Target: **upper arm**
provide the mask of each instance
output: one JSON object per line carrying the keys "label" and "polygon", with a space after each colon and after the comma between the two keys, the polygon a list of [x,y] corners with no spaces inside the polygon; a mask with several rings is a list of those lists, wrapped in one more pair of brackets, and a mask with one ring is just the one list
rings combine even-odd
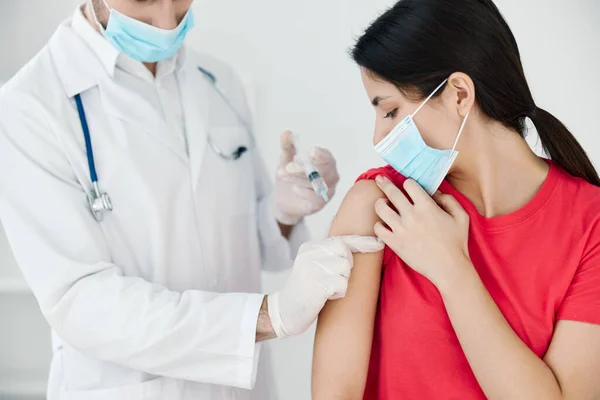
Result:
{"label": "upper arm", "polygon": [[553,371],[560,385],[564,398],[569,399],[600,399],[600,266],[600,222],[596,222],[591,228],[587,240],[587,245],[575,275],[572,279],[568,289],[557,313],[557,321],[551,343],[545,357],[545,361]]}
{"label": "upper arm", "polygon": [[551,343],[544,360],[553,372],[560,386],[564,399],[600,399],[600,325],[591,324],[582,322],[564,320],[557,323]]}
{"label": "upper arm", "polygon": [[[345,298],[328,302],[319,317],[315,342],[313,364],[313,398],[317,400],[322,399],[362,399],[368,370],[375,315],[379,291],[383,255],[383,251],[376,253],[354,255],[354,266],[349,283],[348,291]],[[373,228],[378,219],[374,209],[375,200],[385,197],[373,181],[360,181],[354,185],[344,200],[330,228],[330,236],[351,235],[374,235]]]}

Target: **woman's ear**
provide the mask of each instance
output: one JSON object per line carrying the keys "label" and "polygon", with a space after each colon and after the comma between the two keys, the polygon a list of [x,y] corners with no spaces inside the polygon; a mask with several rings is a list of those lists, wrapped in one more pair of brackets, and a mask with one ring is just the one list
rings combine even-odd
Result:
{"label": "woman's ear", "polygon": [[475,103],[475,88],[474,83],[470,77],[466,74],[461,72],[455,72],[449,78],[447,88],[451,90],[453,99],[456,101],[456,108],[458,113],[461,117],[465,117],[472,109]]}

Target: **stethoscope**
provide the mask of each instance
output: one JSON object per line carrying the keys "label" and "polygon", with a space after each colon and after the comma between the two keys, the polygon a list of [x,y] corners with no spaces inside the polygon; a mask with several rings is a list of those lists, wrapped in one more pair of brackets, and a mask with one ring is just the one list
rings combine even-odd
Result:
{"label": "stethoscope", "polygon": [[[94,158],[93,150],[90,133],[84,108],[80,94],[74,96],[85,141],[86,151],[90,177],[93,187],[88,196],[89,207],[94,217],[98,222],[102,221],[105,213],[113,210],[113,206],[110,197],[107,193],[100,190]],[[235,161],[239,159],[251,148],[255,148],[255,140],[253,135],[251,126],[246,119],[242,117],[227,96],[225,92],[218,84],[216,77],[208,71],[198,66],[198,69],[210,82],[215,90],[244,128],[250,139],[249,147],[245,146],[240,146],[231,153],[224,152],[214,143],[209,132],[207,136],[207,141],[212,150],[220,157],[229,161]]]}

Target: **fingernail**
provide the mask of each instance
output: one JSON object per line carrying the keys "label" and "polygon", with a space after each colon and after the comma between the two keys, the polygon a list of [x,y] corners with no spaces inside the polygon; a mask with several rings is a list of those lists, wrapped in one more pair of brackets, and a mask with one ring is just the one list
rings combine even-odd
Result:
{"label": "fingernail", "polygon": [[384,177],[380,175],[376,177],[376,183],[379,184],[383,184],[384,182]]}

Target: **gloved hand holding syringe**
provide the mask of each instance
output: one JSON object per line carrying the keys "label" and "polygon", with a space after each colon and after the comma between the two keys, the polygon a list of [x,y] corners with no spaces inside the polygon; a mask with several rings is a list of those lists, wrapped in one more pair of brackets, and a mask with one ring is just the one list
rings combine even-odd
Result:
{"label": "gloved hand holding syringe", "polygon": [[327,202],[329,202],[328,191],[328,187],[311,158],[308,149],[304,145],[299,135],[297,134],[293,134],[293,141],[296,151],[296,155],[293,160],[302,167],[316,194],[322,197]]}
{"label": "gloved hand holding syringe", "polygon": [[326,149],[317,147],[307,148],[303,140],[297,135],[289,131],[285,131],[281,136],[281,157],[276,176],[275,193],[276,217],[279,222],[285,225],[295,225],[304,217],[311,215],[320,210],[327,204],[334,194],[339,178],[336,166],[336,161],[332,154]]}

